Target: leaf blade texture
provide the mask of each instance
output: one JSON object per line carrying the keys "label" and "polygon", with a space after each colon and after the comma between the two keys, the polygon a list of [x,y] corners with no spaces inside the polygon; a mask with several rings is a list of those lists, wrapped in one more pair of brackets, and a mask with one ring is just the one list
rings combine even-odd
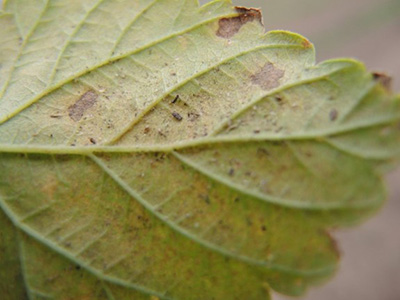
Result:
{"label": "leaf blade texture", "polygon": [[300,295],[311,285],[317,284],[332,275],[337,266],[338,252],[328,230],[357,224],[379,209],[386,197],[380,174],[398,161],[400,150],[400,99],[389,90],[387,76],[369,73],[361,63],[346,58],[315,64],[313,44],[299,35],[284,31],[264,31],[259,10],[232,6],[229,1],[214,1],[201,7],[193,0],[77,1],[23,1],[7,0],[0,15],[0,65],[0,159],[1,253],[0,264],[13,272],[1,271],[0,291],[10,299],[69,299],[269,299],[270,289],[291,295]]}

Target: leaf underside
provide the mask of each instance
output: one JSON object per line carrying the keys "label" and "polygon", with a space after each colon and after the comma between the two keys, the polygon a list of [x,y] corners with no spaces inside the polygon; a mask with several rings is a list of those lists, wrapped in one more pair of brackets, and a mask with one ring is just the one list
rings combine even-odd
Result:
{"label": "leaf underside", "polygon": [[8,299],[269,299],[270,288],[289,295],[301,295],[309,285],[317,284],[335,273],[339,253],[327,230],[356,224],[378,210],[386,196],[380,174],[399,160],[400,152],[400,98],[391,93],[387,76],[367,72],[361,63],[348,59],[332,60],[315,65],[314,48],[308,40],[294,33],[279,31],[264,32],[260,13],[257,9],[233,8],[230,1],[218,0],[201,7],[193,0],[7,0],[0,15],[0,293]]}

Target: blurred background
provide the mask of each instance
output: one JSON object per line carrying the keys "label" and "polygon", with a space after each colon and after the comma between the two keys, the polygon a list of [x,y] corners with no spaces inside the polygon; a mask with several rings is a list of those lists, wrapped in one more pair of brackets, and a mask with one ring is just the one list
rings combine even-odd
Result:
{"label": "blurred background", "polygon": [[[351,57],[364,61],[369,69],[376,71],[383,71],[394,77],[393,90],[400,93],[400,0],[238,0],[232,0],[235,5],[262,8],[266,30],[281,29],[293,31],[304,35],[314,43],[317,50],[317,60],[321,61],[332,57]],[[335,232],[342,254],[341,266],[336,277],[323,286],[312,289],[302,300],[400,300],[400,168],[387,176],[389,200],[381,212],[360,227]],[[286,300],[291,298],[275,295],[274,300]],[[208,0],[200,0],[202,4]]]}
{"label": "blurred background", "polygon": [[[393,88],[395,92],[400,93],[400,0],[237,0],[233,0],[234,5],[262,8],[266,30],[281,29],[293,31],[306,36],[316,47],[318,61],[336,57],[349,57],[358,59],[364,62],[370,70],[385,72],[394,77]],[[381,212],[359,227],[335,232],[342,255],[341,265],[336,276],[323,286],[313,288],[301,300],[400,300],[400,168],[387,175],[389,200]],[[274,300],[286,300],[291,298],[275,295]]]}

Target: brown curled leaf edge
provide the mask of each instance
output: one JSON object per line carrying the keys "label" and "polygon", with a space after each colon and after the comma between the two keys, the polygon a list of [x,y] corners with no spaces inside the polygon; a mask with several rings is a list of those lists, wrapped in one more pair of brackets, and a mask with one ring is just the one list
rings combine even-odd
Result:
{"label": "brown curled leaf edge", "polygon": [[109,0],[7,0],[0,14],[0,214],[0,294],[7,299],[269,299],[271,289],[292,296],[302,295],[308,287],[323,282],[336,271],[339,254],[329,231],[360,223],[379,209],[386,197],[382,174],[397,164],[400,154],[400,98],[390,91],[390,81],[386,75],[368,72],[361,63],[348,59],[331,60],[316,64],[313,45],[301,35],[285,31],[264,31],[260,10],[232,6],[230,1],[217,0],[200,7],[196,1],[158,0],[113,1]]}

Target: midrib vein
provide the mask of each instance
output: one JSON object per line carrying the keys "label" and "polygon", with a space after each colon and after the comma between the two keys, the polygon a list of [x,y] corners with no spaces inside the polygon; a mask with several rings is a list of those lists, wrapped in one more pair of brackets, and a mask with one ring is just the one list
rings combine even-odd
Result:
{"label": "midrib vein", "polygon": [[341,128],[329,131],[318,131],[307,133],[295,134],[283,136],[278,136],[264,135],[260,134],[251,136],[220,136],[203,138],[194,140],[185,141],[163,145],[152,146],[146,145],[122,146],[72,146],[31,145],[5,144],[0,144],[0,153],[31,153],[42,154],[87,155],[95,153],[116,153],[149,152],[163,152],[168,153],[177,150],[181,150],[187,148],[197,147],[221,143],[243,143],[254,142],[293,141],[302,141],[307,140],[328,142],[329,137],[335,137],[355,130],[371,128],[371,127],[389,125],[399,120],[399,116],[395,118],[384,120],[380,122],[371,123],[360,126],[354,126]]}

